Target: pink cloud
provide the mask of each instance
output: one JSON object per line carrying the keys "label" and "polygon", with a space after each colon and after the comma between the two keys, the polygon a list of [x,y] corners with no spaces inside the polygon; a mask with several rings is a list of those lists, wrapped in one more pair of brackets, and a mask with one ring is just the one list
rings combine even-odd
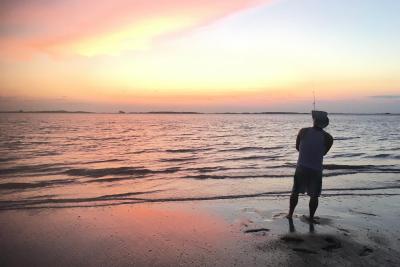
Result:
{"label": "pink cloud", "polygon": [[[99,0],[95,1],[65,0],[47,0],[37,1],[29,0],[21,2],[4,1],[0,5],[0,43],[3,56],[29,56],[38,51],[50,52],[55,47],[115,31],[127,25],[136,25],[150,18],[165,17],[171,17],[183,15],[192,18],[193,23],[180,30],[188,30],[211,22],[234,12],[265,2],[267,0],[201,0],[160,0],[156,1],[140,0]],[[170,34],[168,31],[163,34]]]}

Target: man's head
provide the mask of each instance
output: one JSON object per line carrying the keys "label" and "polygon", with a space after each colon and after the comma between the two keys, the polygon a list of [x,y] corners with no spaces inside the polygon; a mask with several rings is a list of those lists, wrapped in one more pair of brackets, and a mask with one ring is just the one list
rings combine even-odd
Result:
{"label": "man's head", "polygon": [[329,124],[329,122],[328,113],[323,111],[319,111],[313,110],[312,112],[312,116],[314,124],[314,127],[317,127],[322,129],[328,126]]}

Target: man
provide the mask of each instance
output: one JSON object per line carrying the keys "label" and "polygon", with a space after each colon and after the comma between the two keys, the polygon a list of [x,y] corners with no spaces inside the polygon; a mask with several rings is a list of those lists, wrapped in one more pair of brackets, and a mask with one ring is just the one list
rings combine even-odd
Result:
{"label": "man", "polygon": [[310,196],[309,207],[309,222],[316,223],[314,219],[314,215],[318,205],[318,199],[321,193],[322,183],[323,157],[330,149],[333,143],[333,137],[322,129],[329,125],[329,119],[326,112],[320,111],[312,111],[313,127],[304,128],[299,131],[296,142],[296,148],[299,152],[299,155],[296,169],[294,177],[294,182],[290,199],[289,213],[286,218],[291,219],[295,208],[298,202],[298,193],[306,193]]}

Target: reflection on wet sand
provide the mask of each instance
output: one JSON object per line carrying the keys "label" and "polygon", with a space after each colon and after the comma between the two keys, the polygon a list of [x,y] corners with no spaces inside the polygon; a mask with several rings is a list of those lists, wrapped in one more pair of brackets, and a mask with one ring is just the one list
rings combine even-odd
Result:
{"label": "reflection on wet sand", "polygon": [[[325,202],[330,205],[321,208],[318,220],[320,224],[310,224],[299,214],[294,214],[292,221],[285,218],[286,202],[281,199],[258,199],[216,200],[205,202],[144,203],[140,204],[90,208],[42,209],[11,211],[0,211],[0,252],[2,266],[97,266],[101,265],[112,266],[235,266],[347,266],[360,264],[364,266],[396,266],[398,246],[393,243],[398,236],[398,230],[390,228],[396,217],[383,209],[375,210],[373,216],[362,213],[349,213],[346,205],[353,205],[355,210],[359,210],[349,197],[343,212],[337,210],[332,217],[331,203],[339,203],[328,198]],[[364,201],[374,202],[376,206],[385,205],[385,201],[377,202],[379,198],[372,200],[370,196]],[[382,226],[391,231],[389,236],[379,232]]]}
{"label": "reflection on wet sand", "polygon": [[[46,210],[35,213],[8,212],[0,214],[2,220],[1,235],[2,241],[0,247],[3,266],[24,266],[31,265],[50,266],[103,265],[111,266],[116,264],[145,266],[187,264],[194,260],[200,262],[205,255],[212,257],[224,253],[224,249],[235,243],[235,235],[230,232],[229,225],[222,219],[195,209],[176,207],[166,207],[150,205],[141,205],[133,207],[96,208],[59,210]],[[23,251],[25,257],[19,257]]]}

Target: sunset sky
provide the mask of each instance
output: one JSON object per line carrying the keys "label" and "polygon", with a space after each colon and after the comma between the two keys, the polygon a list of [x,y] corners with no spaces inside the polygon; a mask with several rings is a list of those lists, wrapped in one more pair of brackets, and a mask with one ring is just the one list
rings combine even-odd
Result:
{"label": "sunset sky", "polygon": [[52,110],[57,109],[114,112],[119,110],[134,111],[166,110],[215,112],[226,111],[310,111],[314,89],[317,99],[317,108],[333,112],[400,112],[400,1],[394,0],[194,0],[27,0],[23,1],[3,0],[0,5],[0,110]]}

